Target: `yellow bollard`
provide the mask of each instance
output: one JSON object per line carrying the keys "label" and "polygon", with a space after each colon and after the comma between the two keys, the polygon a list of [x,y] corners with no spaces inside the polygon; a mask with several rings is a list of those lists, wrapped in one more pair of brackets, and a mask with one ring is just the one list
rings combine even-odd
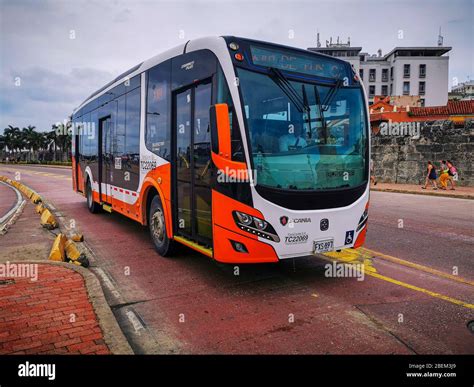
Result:
{"label": "yellow bollard", "polygon": [[46,228],[51,229],[53,229],[57,227],[58,225],[54,217],[48,209],[46,209],[42,212],[41,219],[41,225]]}
{"label": "yellow bollard", "polygon": [[83,234],[75,234],[73,235],[72,235],[71,239],[75,242],[83,242],[84,239]]}
{"label": "yellow bollard", "polygon": [[35,210],[38,214],[42,214],[45,209],[45,208],[41,202],[40,203],[36,205]]}
{"label": "yellow bollard", "polygon": [[67,239],[65,235],[61,233],[56,237],[56,238],[53,243],[49,256],[49,259],[55,261],[60,261],[64,262],[66,257],[65,249],[65,245],[67,241]]}
{"label": "yellow bollard", "polygon": [[42,201],[41,197],[36,193],[33,193],[33,194],[30,199],[32,203],[36,204]]}
{"label": "yellow bollard", "polygon": [[75,244],[72,240],[67,240],[65,247],[66,255],[68,259],[75,261],[81,256],[81,254],[77,248]]}

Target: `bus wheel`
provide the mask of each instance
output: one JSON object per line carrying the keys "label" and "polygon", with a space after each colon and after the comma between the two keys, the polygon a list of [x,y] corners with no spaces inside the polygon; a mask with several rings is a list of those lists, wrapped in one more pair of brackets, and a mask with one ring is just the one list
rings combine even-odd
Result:
{"label": "bus wheel", "polygon": [[160,198],[156,195],[152,200],[150,205],[149,214],[149,227],[150,235],[155,247],[156,251],[162,256],[170,256],[174,249],[174,241],[170,240],[167,235],[166,228],[164,213],[162,205]]}
{"label": "bus wheel", "polygon": [[100,208],[98,203],[96,203],[93,199],[93,192],[91,186],[90,180],[88,179],[87,178],[86,192],[87,204],[88,208],[91,213],[95,213],[99,212]]}

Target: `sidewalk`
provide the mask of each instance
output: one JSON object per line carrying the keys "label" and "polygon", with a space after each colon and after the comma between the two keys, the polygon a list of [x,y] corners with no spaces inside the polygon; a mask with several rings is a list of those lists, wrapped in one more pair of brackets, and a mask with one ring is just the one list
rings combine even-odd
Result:
{"label": "sidewalk", "polygon": [[36,265],[37,281],[32,277],[3,277],[0,281],[0,302],[3,306],[0,310],[0,354],[111,354],[104,341],[101,330],[88,297],[82,276],[78,273],[65,267],[47,264],[22,263],[24,269],[29,267],[30,273],[36,273],[32,265]]}
{"label": "sidewalk", "polygon": [[454,191],[449,189],[445,190],[437,189],[439,190],[433,190],[432,187],[427,187],[427,189],[422,189],[421,185],[409,184],[381,183],[380,182],[375,186],[371,183],[371,190],[374,191],[390,192],[405,193],[426,195],[439,196],[459,198],[468,199],[474,199],[474,187],[457,187]]}
{"label": "sidewalk", "polygon": [[[54,238],[53,233],[41,227],[39,216],[30,200],[26,200],[26,204],[17,220],[11,226],[6,234],[0,236],[0,354],[124,354],[133,353],[107,303],[98,279],[90,270],[75,265],[50,261],[48,257]],[[0,193],[0,203],[8,199],[9,191],[3,189]]]}

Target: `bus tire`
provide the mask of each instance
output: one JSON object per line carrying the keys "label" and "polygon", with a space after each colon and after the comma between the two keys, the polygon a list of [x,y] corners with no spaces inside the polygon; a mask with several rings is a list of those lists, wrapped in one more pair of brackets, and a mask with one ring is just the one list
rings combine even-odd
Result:
{"label": "bus tire", "polygon": [[162,204],[160,199],[158,195],[155,195],[150,203],[148,223],[149,227],[150,236],[152,240],[156,250],[160,255],[164,257],[171,256],[173,253],[175,245],[174,241],[168,238],[167,233],[164,212]]}
{"label": "bus tire", "polygon": [[86,192],[87,206],[88,208],[91,213],[98,213],[100,209],[100,208],[99,204],[94,201],[93,198],[93,193],[89,177],[87,180],[86,187]]}

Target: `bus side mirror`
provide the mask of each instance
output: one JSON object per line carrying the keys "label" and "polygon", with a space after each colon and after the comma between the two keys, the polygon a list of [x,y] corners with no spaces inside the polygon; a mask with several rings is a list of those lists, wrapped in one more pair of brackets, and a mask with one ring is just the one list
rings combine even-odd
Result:
{"label": "bus side mirror", "polygon": [[212,147],[212,151],[224,158],[231,159],[231,130],[229,118],[228,104],[215,104],[210,107],[210,121],[211,129]]}
{"label": "bus side mirror", "polygon": [[227,176],[233,176],[233,178],[239,178],[246,181],[248,180],[247,166],[245,162],[232,161],[231,125],[230,126],[228,105],[224,103],[212,105],[210,108],[210,118],[212,159],[219,172]]}

